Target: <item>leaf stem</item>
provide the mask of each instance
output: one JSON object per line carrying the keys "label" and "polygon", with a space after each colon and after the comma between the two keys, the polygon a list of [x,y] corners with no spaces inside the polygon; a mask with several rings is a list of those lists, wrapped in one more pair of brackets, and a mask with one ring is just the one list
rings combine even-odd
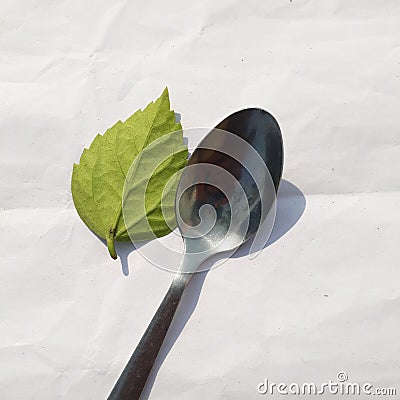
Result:
{"label": "leaf stem", "polygon": [[117,259],[117,255],[116,253],[114,239],[115,231],[112,229],[110,229],[109,233],[106,240],[107,240],[107,245],[110,255],[113,259]]}
{"label": "leaf stem", "polygon": [[113,259],[117,259],[117,254],[115,248],[115,238],[118,237],[118,233],[116,233],[117,226],[122,213],[122,201],[117,211],[114,222],[108,233],[107,238],[107,245],[110,255]]}

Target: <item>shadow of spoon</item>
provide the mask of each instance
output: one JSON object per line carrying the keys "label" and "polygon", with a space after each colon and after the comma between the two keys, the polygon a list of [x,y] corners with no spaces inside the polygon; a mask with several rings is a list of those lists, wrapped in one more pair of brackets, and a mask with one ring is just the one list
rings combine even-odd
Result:
{"label": "shadow of spoon", "polygon": [[[188,285],[185,291],[169,330],[165,338],[146,385],[141,395],[140,400],[147,400],[149,397],[159,370],[174,344],[184,329],[191,316],[196,308],[205,279],[212,265],[219,258],[214,258],[204,262],[207,266],[207,270],[194,275],[191,281]],[[306,200],[301,190],[289,181],[282,180],[279,189],[277,196],[277,210],[275,222],[271,235],[264,248],[264,249],[281,239],[299,220],[303,214],[306,207]],[[251,245],[247,243],[237,250],[231,258],[240,258],[249,255]],[[221,254],[220,258],[225,257]]]}

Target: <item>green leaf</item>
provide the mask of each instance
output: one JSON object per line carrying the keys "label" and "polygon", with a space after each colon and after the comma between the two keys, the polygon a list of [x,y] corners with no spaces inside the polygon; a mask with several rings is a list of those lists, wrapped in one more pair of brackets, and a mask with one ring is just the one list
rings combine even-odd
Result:
{"label": "green leaf", "polygon": [[88,149],[84,149],[78,165],[74,163],[71,185],[73,200],[78,213],[86,225],[99,236],[107,240],[110,256],[117,258],[113,241],[145,240],[166,235],[175,227],[174,198],[180,170],[186,165],[188,153],[187,147],[182,144],[183,138],[180,124],[175,122],[175,114],[171,109],[167,87],[158,99],[147,106],[143,111],[138,110],[124,122],[119,121],[102,135],[97,135]]}

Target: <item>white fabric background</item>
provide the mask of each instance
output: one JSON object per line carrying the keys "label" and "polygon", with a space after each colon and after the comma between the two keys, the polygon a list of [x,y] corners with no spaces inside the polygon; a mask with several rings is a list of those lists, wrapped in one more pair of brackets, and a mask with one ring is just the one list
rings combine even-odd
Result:
{"label": "white fabric background", "polygon": [[285,140],[285,164],[276,227],[269,246],[254,261],[239,255],[207,275],[198,275],[188,289],[162,353],[163,363],[142,398],[159,399],[258,399],[257,384],[267,378],[276,382],[326,382],[344,370],[354,382],[370,382],[379,387],[400,387],[399,292],[400,174],[400,3],[396,1],[317,0],[201,1],[92,1],[3,1],[0,6],[0,125],[1,139],[0,246],[0,398],[5,400],[40,399],[105,399],[171,282],[172,275],[148,265],[130,246],[118,246],[124,260],[112,261],[102,243],[81,222],[71,201],[70,180],[72,165],[95,135],[155,99],[168,84],[173,108],[182,115],[183,127],[213,126],[231,112],[254,105],[269,110],[279,121]]}

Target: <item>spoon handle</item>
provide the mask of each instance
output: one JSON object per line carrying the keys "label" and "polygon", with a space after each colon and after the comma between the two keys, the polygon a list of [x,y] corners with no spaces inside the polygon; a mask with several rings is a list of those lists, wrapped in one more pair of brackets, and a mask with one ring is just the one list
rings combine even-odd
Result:
{"label": "spoon handle", "polygon": [[177,274],[175,277],[169,289],[145,332],[111,392],[107,400],[137,400],[139,399],[160,349],[171,323],[185,288],[190,278],[190,274]]}

